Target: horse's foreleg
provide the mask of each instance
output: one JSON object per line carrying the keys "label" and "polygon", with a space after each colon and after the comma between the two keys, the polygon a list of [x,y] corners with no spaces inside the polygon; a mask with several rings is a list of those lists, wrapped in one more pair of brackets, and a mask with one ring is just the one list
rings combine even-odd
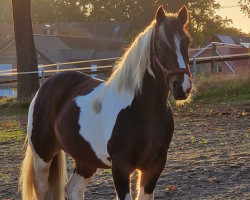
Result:
{"label": "horse's foreleg", "polygon": [[166,157],[164,157],[159,160],[155,164],[152,168],[148,169],[149,170],[142,171],[141,175],[141,179],[140,184],[138,184],[140,188],[137,189],[138,192],[136,200],[153,200],[154,198],[154,190],[158,179],[161,173],[164,168],[166,161]]}
{"label": "horse's foreleg", "polygon": [[132,198],[130,194],[130,174],[131,174],[133,170],[131,166],[126,162],[121,160],[123,159],[120,158],[118,159],[112,159],[112,171],[115,187],[117,194],[119,200],[132,200]]}
{"label": "horse's foreleg", "polygon": [[74,172],[67,183],[65,189],[65,191],[69,200],[83,200],[84,198],[84,193],[88,183],[93,177],[97,169],[89,170],[84,169],[80,170],[76,168]]}

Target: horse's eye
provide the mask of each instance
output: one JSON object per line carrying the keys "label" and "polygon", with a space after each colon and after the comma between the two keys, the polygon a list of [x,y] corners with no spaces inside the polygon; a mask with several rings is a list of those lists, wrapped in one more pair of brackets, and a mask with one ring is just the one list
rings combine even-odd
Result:
{"label": "horse's eye", "polygon": [[168,47],[168,46],[164,41],[160,41],[159,44],[161,47]]}

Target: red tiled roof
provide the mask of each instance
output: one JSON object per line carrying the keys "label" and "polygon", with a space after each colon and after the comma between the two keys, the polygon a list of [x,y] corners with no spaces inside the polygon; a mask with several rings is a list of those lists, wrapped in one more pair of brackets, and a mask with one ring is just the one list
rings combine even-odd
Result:
{"label": "red tiled roof", "polygon": [[198,49],[194,49],[190,48],[189,50],[188,48],[188,54],[191,59],[198,51],[199,53],[199,50]]}
{"label": "red tiled roof", "polygon": [[[248,53],[248,49],[246,48],[233,48],[232,50],[234,54],[243,54]],[[246,60],[239,60],[239,63],[243,66],[250,66],[250,62],[249,59],[244,59]]]}

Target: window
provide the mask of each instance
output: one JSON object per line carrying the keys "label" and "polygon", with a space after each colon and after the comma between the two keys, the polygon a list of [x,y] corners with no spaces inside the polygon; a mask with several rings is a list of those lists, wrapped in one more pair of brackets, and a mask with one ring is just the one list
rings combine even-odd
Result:
{"label": "window", "polygon": [[216,66],[216,72],[222,72],[222,66]]}

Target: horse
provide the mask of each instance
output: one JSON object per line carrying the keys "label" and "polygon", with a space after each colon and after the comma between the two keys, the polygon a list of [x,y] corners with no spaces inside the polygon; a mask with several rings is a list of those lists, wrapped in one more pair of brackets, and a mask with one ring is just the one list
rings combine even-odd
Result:
{"label": "horse", "polygon": [[[166,163],[168,150],[174,131],[174,118],[170,105],[167,100],[170,92],[176,100],[184,100],[188,98],[191,88],[191,76],[188,64],[188,49],[190,38],[186,27],[188,22],[188,9],[184,6],[175,14],[167,13],[162,6],[157,9],[155,17],[148,27],[140,33],[118,62],[111,76],[105,81],[86,75],[80,72],[62,72],[55,75],[44,82],[34,97],[29,107],[27,133],[28,144],[22,166],[20,180],[22,196],[23,200],[44,199],[62,200],[66,198],[70,200],[77,200],[84,199],[84,192],[88,183],[94,175],[98,168],[106,169],[111,168],[117,198],[121,200],[129,200],[133,198],[130,192],[130,176],[136,169],[141,173],[138,179],[136,199],[143,200],[154,199],[154,190],[158,179]],[[67,182],[65,152],[72,157],[75,163],[74,171]]]}

